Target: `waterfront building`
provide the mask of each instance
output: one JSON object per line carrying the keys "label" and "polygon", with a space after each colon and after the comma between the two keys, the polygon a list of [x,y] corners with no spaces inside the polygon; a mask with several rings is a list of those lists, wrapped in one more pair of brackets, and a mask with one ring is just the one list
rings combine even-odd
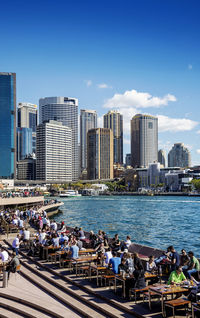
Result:
{"label": "waterfront building", "polygon": [[149,163],[152,163],[158,160],[158,118],[150,115],[137,114],[132,118],[131,123],[131,145],[132,167],[148,167]]}
{"label": "waterfront building", "polygon": [[[19,161],[24,159],[28,156],[32,155],[33,153],[32,133],[32,129],[30,128],[17,128],[16,132],[16,136],[17,140],[16,147],[17,151],[16,152],[16,160]],[[35,151],[34,152],[35,154]]]}
{"label": "waterfront building", "polygon": [[16,128],[15,130],[16,124],[16,73],[0,72],[0,148],[1,152],[0,159],[0,178],[15,178],[16,162]]}
{"label": "waterfront building", "polygon": [[117,111],[109,111],[108,113],[103,116],[104,120],[104,128],[107,128],[112,130],[113,132],[113,157],[114,163],[124,164],[123,163],[123,115],[122,115]]}
{"label": "waterfront building", "polygon": [[[17,117],[17,127],[20,128],[27,128],[32,130],[32,153],[34,153],[35,155],[36,149],[36,129],[38,121],[38,112],[37,105],[29,103],[20,103],[18,104]],[[23,149],[24,154],[25,153],[25,149]],[[26,154],[29,155],[29,153]],[[22,145],[21,148],[23,147]]]}
{"label": "waterfront building", "polygon": [[166,154],[164,150],[160,149],[158,152],[158,161],[162,166],[163,168],[166,167]]}
{"label": "waterfront building", "polygon": [[155,184],[156,187],[160,182],[160,164],[159,162],[157,163],[153,163],[149,164],[148,169],[149,184],[152,188]]}
{"label": "waterfront building", "polygon": [[68,181],[72,181],[72,131],[69,127],[65,126],[60,122],[51,120],[41,124],[37,127],[36,150],[36,176],[38,180],[46,180],[52,181],[52,180],[64,182]]}
{"label": "waterfront building", "polygon": [[24,159],[17,162],[17,179],[20,180],[35,180],[36,178],[36,159],[31,157],[27,158]]}
{"label": "waterfront building", "polygon": [[45,98],[41,98],[39,101],[39,121],[41,125],[44,121],[55,120],[61,122],[65,126],[69,127],[72,132],[72,180],[74,181],[78,180],[79,174],[79,166],[78,143],[78,100],[74,98],[66,97],[49,97]]}
{"label": "waterfront building", "polygon": [[95,128],[97,129],[92,129],[88,131],[87,140],[88,157],[87,158],[88,175],[88,179],[92,180],[97,179],[113,179],[113,133],[111,129],[103,128]]}
{"label": "waterfront building", "polygon": [[183,167],[181,168],[190,167],[191,165],[191,158],[190,151],[185,147],[183,143],[175,143],[171,150],[169,151],[168,156],[168,166],[171,167]]}
{"label": "waterfront building", "polygon": [[132,159],[131,154],[126,154],[125,161],[126,166],[131,166],[131,157]]}
{"label": "waterfront building", "polygon": [[81,172],[85,169],[87,169],[87,134],[90,129],[97,128],[97,115],[96,111],[92,110],[83,110],[83,108],[80,112],[80,158]]}

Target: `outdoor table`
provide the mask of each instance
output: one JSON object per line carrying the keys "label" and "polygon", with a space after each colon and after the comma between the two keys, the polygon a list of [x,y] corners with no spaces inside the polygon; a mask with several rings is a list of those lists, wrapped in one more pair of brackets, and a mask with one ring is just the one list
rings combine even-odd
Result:
{"label": "outdoor table", "polygon": [[[55,247],[52,245],[48,246],[43,246],[43,257],[41,257],[45,260],[48,259],[49,250],[53,250],[54,252],[55,249],[59,249],[61,247],[59,246],[60,247]],[[46,253],[46,257],[45,259],[45,255]]]}
{"label": "outdoor table", "polygon": [[90,248],[83,250],[79,250],[79,254],[81,255],[88,254],[95,254],[96,253],[95,249],[91,249]]}
{"label": "outdoor table", "polygon": [[76,272],[76,277],[77,275],[78,264],[86,263],[90,263],[97,259],[97,256],[81,256],[83,257],[75,258],[71,258],[72,262],[76,263],[75,264]]}
{"label": "outdoor table", "polygon": [[106,271],[107,269],[107,267],[103,266],[94,265],[90,264],[89,268],[89,272],[90,278],[91,280],[91,275],[92,269],[95,273],[96,271],[97,282],[97,286],[99,286],[99,273],[103,271]]}
{"label": "outdoor table", "polygon": [[188,291],[188,288],[174,285],[172,285],[161,284],[154,287],[150,287],[149,290],[149,306],[151,310],[151,292],[160,296],[161,298],[162,315],[164,316],[164,298],[168,297],[166,296],[168,295],[172,295],[172,296],[179,293],[183,293]]}

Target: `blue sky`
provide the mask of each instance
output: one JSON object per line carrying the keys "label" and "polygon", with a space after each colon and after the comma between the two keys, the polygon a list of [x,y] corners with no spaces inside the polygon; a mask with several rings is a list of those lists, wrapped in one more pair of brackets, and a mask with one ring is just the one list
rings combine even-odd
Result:
{"label": "blue sky", "polygon": [[38,103],[39,97],[52,96],[71,96],[79,99],[79,108],[96,109],[100,118],[99,125],[102,121],[102,115],[111,109],[118,109],[123,113],[125,138],[124,153],[130,152],[129,138],[130,120],[135,113],[147,113],[159,116],[159,148],[164,148],[167,152],[175,142],[182,142],[190,148],[193,164],[200,164],[200,114],[199,107],[200,93],[199,86],[200,64],[200,25],[199,18],[200,2],[196,0],[145,0],[69,1],[65,0],[51,1],[8,1],[1,1],[0,8],[1,15],[0,22],[0,71],[12,71],[17,73],[17,101]]}

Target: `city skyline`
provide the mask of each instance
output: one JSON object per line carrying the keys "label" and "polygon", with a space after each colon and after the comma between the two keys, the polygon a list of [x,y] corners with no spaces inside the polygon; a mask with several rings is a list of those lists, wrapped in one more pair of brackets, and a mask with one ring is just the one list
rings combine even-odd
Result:
{"label": "city skyline", "polygon": [[[200,93],[198,88],[200,67],[199,68],[200,45],[198,39],[200,28],[198,17],[198,9],[200,5],[197,1],[175,1],[161,2],[156,0],[152,3],[148,1],[126,1],[126,6],[120,1],[113,1],[97,3],[89,1],[83,4],[80,0],[75,4],[62,1],[56,7],[52,1],[28,3],[22,0],[18,4],[13,1],[1,4],[2,9],[5,13],[0,22],[4,47],[0,54],[0,66],[1,72],[17,72],[17,102],[29,102],[38,105],[38,100],[44,96],[73,96],[79,100],[79,110],[83,108],[96,110],[100,118],[98,127],[103,127],[103,114],[113,109],[120,111],[124,119],[124,155],[130,152],[130,120],[137,113],[145,113],[158,116],[159,136],[159,148],[169,151],[174,143],[182,142],[191,150],[192,165],[200,163],[200,147],[199,140],[200,132],[198,104]],[[29,16],[29,22],[25,19],[21,16]],[[73,13],[66,17],[65,12]],[[76,15],[76,24],[73,22]]]}

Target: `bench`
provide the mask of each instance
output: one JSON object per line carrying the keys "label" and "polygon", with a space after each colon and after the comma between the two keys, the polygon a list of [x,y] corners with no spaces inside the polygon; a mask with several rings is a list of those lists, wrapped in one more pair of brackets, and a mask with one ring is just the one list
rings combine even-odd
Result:
{"label": "bench", "polygon": [[107,284],[107,282],[108,280],[109,288],[111,288],[111,284],[115,285],[114,284],[115,275],[102,275],[101,278],[101,285],[102,287],[102,282],[104,279],[104,286],[108,285]]}
{"label": "bench", "polygon": [[177,298],[179,299],[175,299],[167,301],[164,302],[164,306],[167,307],[172,308],[173,312],[173,317],[175,317],[175,310],[176,308],[184,306],[185,307],[185,311],[186,315],[187,313],[188,306],[191,302],[185,298]]}

